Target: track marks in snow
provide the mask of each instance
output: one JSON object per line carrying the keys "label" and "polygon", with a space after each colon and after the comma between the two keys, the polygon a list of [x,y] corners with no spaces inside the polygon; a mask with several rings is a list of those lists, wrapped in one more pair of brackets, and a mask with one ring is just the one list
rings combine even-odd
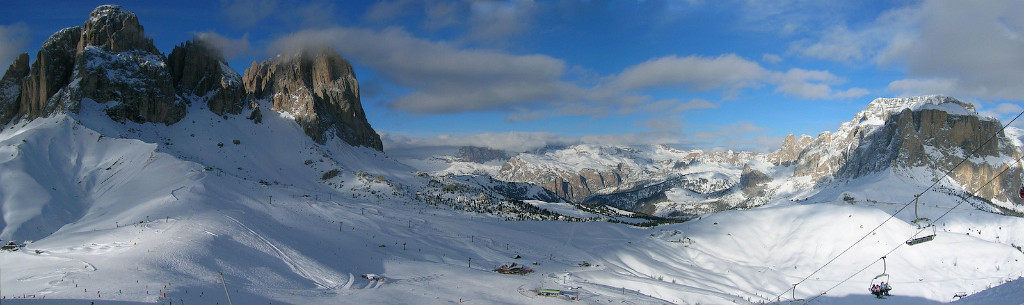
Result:
{"label": "track marks in snow", "polygon": [[[288,249],[283,250],[274,243],[256,232],[238,220],[230,216],[225,215],[225,217],[237,224],[248,232],[255,238],[277,254],[278,258],[282,260],[291,270],[301,276],[314,282],[319,288],[326,289],[330,289],[340,286],[336,282],[330,279],[324,274],[311,271],[312,270],[322,270],[327,269],[311,261],[306,260],[299,255],[295,255],[295,251]],[[349,285],[352,280],[350,275]]]}

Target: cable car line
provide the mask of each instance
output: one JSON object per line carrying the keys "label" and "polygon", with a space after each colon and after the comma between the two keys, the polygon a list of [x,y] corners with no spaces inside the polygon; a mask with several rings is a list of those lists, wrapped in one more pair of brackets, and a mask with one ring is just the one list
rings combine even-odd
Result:
{"label": "cable car line", "polygon": [[[933,183],[926,188],[920,193],[915,196],[915,200],[909,201],[902,207],[892,214],[877,226],[868,231],[867,233],[834,257],[799,281],[791,288],[786,289],[777,295],[774,299],[778,300],[781,296],[794,289],[798,285],[803,283],[832,263],[878,230],[886,223],[894,218],[911,204],[915,202],[917,198],[933,188],[941,181],[947,177],[950,177],[953,171],[973,156],[1001,133],[1011,124],[1023,115],[1024,111],[1022,111],[980,145],[975,148],[971,153],[965,155],[963,159],[944,173],[942,177],[938,179],[934,179]],[[815,296],[808,300],[807,303],[828,292],[865,270],[877,261],[876,260],[850,277],[822,293]],[[1007,171],[1009,166],[1002,171],[976,190],[974,193],[988,186],[994,179],[999,177]],[[932,223],[945,216],[954,209],[963,203],[960,202],[939,217],[932,221]],[[885,255],[887,256],[907,243],[901,243]],[[925,228],[921,228],[915,236],[919,235]],[[1023,156],[1016,161],[1020,163]]]}

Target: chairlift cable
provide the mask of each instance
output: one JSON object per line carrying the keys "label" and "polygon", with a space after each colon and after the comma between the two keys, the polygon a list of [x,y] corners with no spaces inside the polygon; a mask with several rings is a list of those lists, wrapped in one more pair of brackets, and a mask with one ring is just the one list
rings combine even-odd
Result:
{"label": "chairlift cable", "polygon": [[[824,292],[807,300],[807,303],[809,303],[821,295],[825,295],[830,291],[847,281],[848,281],[874,264],[878,260],[875,260],[864,268],[858,271],[849,277],[841,281]],[[1007,167],[985,183],[985,184],[979,187],[975,192],[979,191],[983,189],[993,182],[997,178],[1003,175],[1010,167]],[[964,202],[965,201],[961,201],[934,220],[933,223],[944,217]],[[884,256],[888,256],[907,243],[899,243],[898,245],[888,252]],[[921,228],[913,235],[915,236],[920,234],[928,228]],[[1016,159],[1017,162],[1021,162],[1024,156]]]}
{"label": "chairlift cable", "polygon": [[[914,202],[912,199],[892,214],[877,226],[868,231],[867,233],[837,255],[796,283],[798,285],[806,281],[842,256],[861,242],[866,239]],[[970,153],[965,155],[961,161],[945,172],[941,178],[937,179],[923,191],[916,195],[919,197],[934,187],[945,178],[951,176],[952,172],[960,166],[994,139],[1016,120],[1024,114],[1023,110],[1012,119]],[[808,300],[807,303],[828,292],[855,276],[875,263],[874,261],[866,267],[822,293],[815,296]],[[985,187],[1008,170],[1009,166],[983,185],[977,189],[979,191]],[[939,217],[932,221],[932,223],[943,217],[961,204],[960,202]],[[777,295],[774,299],[778,299],[787,292],[796,288],[788,288]],[[906,243],[901,243],[885,255],[887,256],[904,245]],[[1018,164],[1024,156],[1017,159]],[[922,230],[913,236],[917,236]]]}

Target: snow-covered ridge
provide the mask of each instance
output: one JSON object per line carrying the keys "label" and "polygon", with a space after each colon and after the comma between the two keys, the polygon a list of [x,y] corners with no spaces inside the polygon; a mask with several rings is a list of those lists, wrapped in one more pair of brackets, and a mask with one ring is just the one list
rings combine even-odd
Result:
{"label": "snow-covered ridge", "polygon": [[952,115],[969,116],[977,116],[978,114],[973,104],[963,102],[955,98],[946,96],[934,95],[926,96],[901,97],[897,98],[878,98],[874,100],[862,111],[856,114],[850,122],[843,124],[844,128],[847,124],[858,125],[882,125],[888,117],[907,109],[914,111],[929,109],[944,111]]}

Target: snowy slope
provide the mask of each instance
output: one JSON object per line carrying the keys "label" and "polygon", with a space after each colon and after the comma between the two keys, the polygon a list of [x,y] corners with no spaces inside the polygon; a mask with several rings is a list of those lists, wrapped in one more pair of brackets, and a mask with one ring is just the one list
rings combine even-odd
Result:
{"label": "snowy slope", "polygon": [[[175,302],[190,304],[226,303],[219,272],[223,272],[233,303],[336,304],[340,303],[427,304],[471,303],[492,304],[560,304],[566,298],[540,297],[533,290],[576,288],[584,303],[679,304],[754,303],[771,299],[830,260],[885,219],[912,194],[924,188],[924,182],[889,173],[861,178],[846,185],[812,191],[794,187],[790,196],[808,198],[797,203],[781,198],[762,208],[716,213],[691,222],[647,228],[602,222],[506,221],[501,217],[424,204],[414,198],[431,179],[372,150],[339,144],[312,145],[292,121],[267,115],[262,126],[237,117],[218,117],[196,107],[181,123],[171,126],[109,122],[96,104],[85,102],[80,115],[40,119],[0,132],[4,231],[3,240],[31,241],[19,252],[0,252],[2,294],[15,305],[18,297],[53,300],[107,300],[131,304]],[[964,204],[940,222],[937,240],[889,253],[888,268],[897,296],[885,301],[896,304],[931,304],[949,301],[952,291],[978,292],[1024,275],[1024,255],[1012,246],[1024,244],[1022,219],[977,211]],[[881,270],[875,260],[913,235],[908,209],[797,288],[797,297],[807,298],[840,284],[816,302],[823,304],[860,304],[874,300],[865,292],[868,280]],[[921,212],[934,216],[958,201],[941,192],[929,192]],[[526,276],[500,275],[489,270],[515,261],[536,271]],[[573,216],[590,216],[565,204],[531,203]],[[382,276],[383,280],[363,280],[364,273]],[[331,169],[339,169],[336,177],[321,180]],[[997,297],[982,295],[976,304],[980,304]]]}

